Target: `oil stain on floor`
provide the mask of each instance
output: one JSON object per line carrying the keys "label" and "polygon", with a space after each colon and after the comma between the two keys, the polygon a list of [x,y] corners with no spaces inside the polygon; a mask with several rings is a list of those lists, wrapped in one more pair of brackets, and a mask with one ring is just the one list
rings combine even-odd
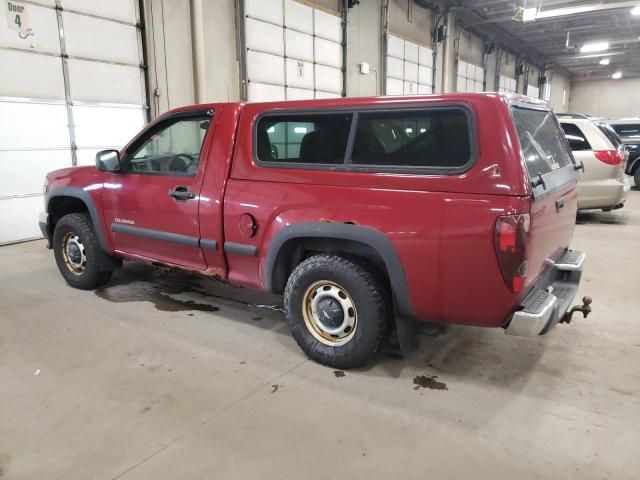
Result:
{"label": "oil stain on floor", "polygon": [[420,375],[414,377],[413,382],[414,386],[414,390],[418,390],[424,388],[435,390],[448,390],[447,385],[443,382],[436,380],[439,377],[436,375]]}
{"label": "oil stain on floor", "polygon": [[[282,311],[280,305],[264,304],[255,304],[231,296],[215,294],[209,287],[213,286],[226,290],[241,292],[245,289],[233,287],[218,281],[178,271],[169,271],[138,264],[126,264],[115,276],[109,284],[95,291],[96,295],[105,300],[118,303],[127,302],[141,302],[146,301],[152,303],[158,311],[173,312],[190,311],[215,312],[219,311],[221,307],[211,303],[187,299],[176,298],[176,295],[194,293],[204,297],[231,303],[244,307],[265,308],[275,311]],[[257,322],[262,317],[254,317]]]}

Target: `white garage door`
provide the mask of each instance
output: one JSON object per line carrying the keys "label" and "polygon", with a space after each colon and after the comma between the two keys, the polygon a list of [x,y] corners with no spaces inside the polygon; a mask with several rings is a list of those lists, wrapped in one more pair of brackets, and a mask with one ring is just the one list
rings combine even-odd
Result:
{"label": "white garage door", "polygon": [[499,92],[510,93],[517,93],[517,82],[515,78],[510,77],[503,75],[499,75]]}
{"label": "white garage door", "polygon": [[432,93],[433,68],[433,51],[429,48],[393,35],[388,35],[387,40],[386,71],[386,95],[404,95],[427,94]]}
{"label": "white garage door", "polygon": [[460,60],[457,67],[456,92],[482,92],[484,88],[484,69],[478,65]]}
{"label": "white garage door", "polygon": [[136,25],[139,17],[135,0],[112,0],[105,2],[78,0],[39,0],[35,2],[4,2],[5,11],[0,19],[0,202],[0,244],[39,237],[38,214],[43,208],[42,187],[45,174],[54,169],[79,165],[92,165],[96,150],[122,147],[145,123],[145,97],[140,32]]}
{"label": "white garage door", "polygon": [[246,59],[247,101],[289,100],[340,97],[343,89],[342,30],[340,17],[298,2],[294,0],[244,0],[244,23]]}

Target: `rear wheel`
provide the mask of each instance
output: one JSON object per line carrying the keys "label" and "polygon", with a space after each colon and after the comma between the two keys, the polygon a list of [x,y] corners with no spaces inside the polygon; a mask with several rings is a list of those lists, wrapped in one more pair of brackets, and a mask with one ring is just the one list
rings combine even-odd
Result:
{"label": "rear wheel", "polygon": [[384,346],[389,337],[391,322],[391,296],[384,278],[373,268],[350,259],[335,255],[321,254],[306,259],[297,266],[289,278],[284,295],[287,320],[294,339],[306,354],[315,361],[336,368],[346,369],[361,366]]}
{"label": "rear wheel", "polygon": [[82,213],[73,213],[63,217],[56,223],[53,239],[53,246],[56,262],[60,272],[68,284],[76,288],[88,290],[94,289],[107,283],[111,277],[112,270],[105,271],[100,269],[99,257],[104,254],[100,249],[89,215]]}

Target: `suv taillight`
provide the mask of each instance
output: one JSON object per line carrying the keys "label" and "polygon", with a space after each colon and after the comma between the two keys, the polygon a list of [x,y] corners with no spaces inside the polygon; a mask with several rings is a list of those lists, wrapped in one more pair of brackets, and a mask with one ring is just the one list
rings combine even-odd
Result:
{"label": "suv taillight", "polygon": [[524,286],[527,273],[530,248],[529,230],[530,222],[530,218],[529,214],[520,214],[518,215],[512,215],[500,216],[496,222],[495,235],[495,247],[498,263],[504,280],[507,286],[512,292],[517,293],[522,292]]}
{"label": "suv taillight", "polygon": [[616,150],[604,150],[600,151],[593,151],[597,159],[609,165],[617,165],[623,162],[624,158],[624,152],[619,152]]}

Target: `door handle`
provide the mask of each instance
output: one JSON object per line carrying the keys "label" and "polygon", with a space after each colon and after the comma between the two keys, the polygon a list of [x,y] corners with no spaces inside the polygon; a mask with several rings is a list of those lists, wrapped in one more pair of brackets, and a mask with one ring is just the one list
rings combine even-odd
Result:
{"label": "door handle", "polygon": [[195,192],[189,191],[187,187],[182,186],[178,186],[171,190],[169,190],[169,196],[179,201],[184,201],[196,198],[195,197]]}
{"label": "door handle", "polygon": [[556,207],[556,211],[559,212],[565,205],[564,199],[557,199],[555,203]]}

